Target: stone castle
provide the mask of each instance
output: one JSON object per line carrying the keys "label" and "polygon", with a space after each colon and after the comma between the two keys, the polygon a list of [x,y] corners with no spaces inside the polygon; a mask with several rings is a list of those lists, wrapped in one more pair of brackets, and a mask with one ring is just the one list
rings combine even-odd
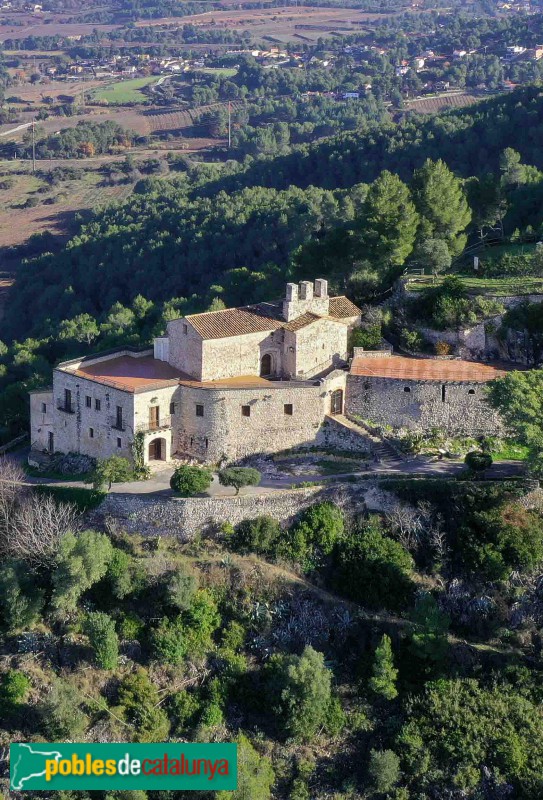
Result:
{"label": "stone castle", "polygon": [[[268,453],[327,440],[325,432],[349,422],[344,414],[394,426],[421,429],[440,426],[459,433],[497,433],[501,424],[485,402],[484,383],[504,373],[496,366],[456,360],[442,361],[399,357],[386,350],[369,353],[357,348],[350,360],[349,332],[361,322],[361,311],[345,296],[330,297],[325,279],[287,284],[285,297],[281,301],[197,314],[168,322],[166,336],[155,339],[153,349],[139,351],[128,348],[60,363],[53,373],[53,388],[31,393],[31,448],[52,453],[79,453],[100,459],[117,454],[131,459],[136,438],[143,450],[143,462],[169,461],[176,456],[194,458],[204,462],[234,461],[256,453]],[[345,426],[345,441],[352,437],[352,426]]]}

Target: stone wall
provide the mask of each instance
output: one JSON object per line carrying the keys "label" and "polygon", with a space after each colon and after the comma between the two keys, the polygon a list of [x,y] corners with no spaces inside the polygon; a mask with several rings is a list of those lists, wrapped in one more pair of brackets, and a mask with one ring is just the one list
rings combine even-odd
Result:
{"label": "stone wall", "polygon": [[200,531],[225,522],[235,525],[244,520],[263,515],[269,515],[287,525],[303,510],[314,503],[327,500],[354,509],[363,507],[363,493],[367,488],[350,485],[337,485],[328,488],[317,487],[237,497],[203,498],[162,498],[123,494],[109,494],[100,507],[89,515],[88,524],[101,524],[107,517],[114,517],[129,532],[162,535],[175,535],[187,541]]}
{"label": "stone wall", "polygon": [[39,450],[47,450],[49,445],[49,433],[54,432],[53,427],[53,392],[51,388],[46,390],[30,392],[30,408],[31,426],[30,443],[33,448]]}
{"label": "stone wall", "polygon": [[484,383],[440,383],[428,381],[398,380],[349,375],[347,380],[346,401],[346,413],[383,425],[420,431],[428,431],[433,428],[446,429],[451,435],[498,435],[503,433],[503,425],[499,417],[486,401],[486,387]]}
{"label": "stone wall", "polygon": [[308,378],[319,373],[333,365],[337,367],[346,362],[348,357],[348,326],[343,321],[328,319],[319,319],[293,332],[285,331],[285,347],[295,347],[295,372],[291,377],[299,377]]}
{"label": "stone wall", "polygon": [[[131,444],[133,440],[134,396],[131,392],[121,390],[57,369],[53,375],[53,419],[55,451],[63,453],[73,452],[80,453],[96,458],[104,458],[114,454],[131,459]],[[116,430],[113,426],[115,422],[117,405],[123,409],[124,431]],[[65,388],[71,391],[72,413],[60,409],[64,407]],[[99,402],[98,409],[95,401]]]}
{"label": "stone wall", "polygon": [[355,430],[349,423],[345,424],[340,420],[333,417],[328,417],[324,422],[317,436],[316,443],[332,449],[350,451],[356,454],[370,454],[373,449],[372,442],[369,436],[362,430]]}

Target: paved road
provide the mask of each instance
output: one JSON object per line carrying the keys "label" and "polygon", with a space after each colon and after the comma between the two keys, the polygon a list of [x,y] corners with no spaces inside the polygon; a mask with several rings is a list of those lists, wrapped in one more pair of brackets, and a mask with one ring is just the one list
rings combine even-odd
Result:
{"label": "paved road", "polygon": [[[371,464],[363,471],[334,475],[333,479],[355,477],[407,475],[435,478],[454,478],[465,469],[463,462],[420,456],[400,462],[395,460],[392,465],[384,461]],[[111,493],[173,496],[169,483],[174,468],[167,466],[163,468],[154,468],[149,480],[113,484]],[[279,477],[270,477],[264,474],[259,487],[248,487],[241,490],[240,495],[257,495],[287,489],[302,482],[323,483],[327,476],[317,476],[313,474]],[[522,474],[524,466],[521,462],[504,462],[495,463],[485,474],[486,479],[504,479]],[[55,485],[78,488],[89,486],[80,481],[66,481],[43,478],[28,477],[27,482],[31,485]],[[207,494],[211,496],[235,496],[235,490],[220,485],[216,474]],[[25,461],[28,454],[27,448],[9,456],[21,463]]]}

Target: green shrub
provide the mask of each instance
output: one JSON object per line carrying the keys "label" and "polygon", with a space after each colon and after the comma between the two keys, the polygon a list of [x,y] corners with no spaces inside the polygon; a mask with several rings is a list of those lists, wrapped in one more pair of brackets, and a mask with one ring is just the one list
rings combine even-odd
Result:
{"label": "green shrub", "polygon": [[247,486],[256,486],[260,483],[261,475],[259,471],[253,468],[235,467],[231,467],[221,470],[218,474],[220,485],[234,487],[237,495],[240,489]]}
{"label": "green shrub", "polygon": [[311,742],[321,728],[325,725],[327,712],[332,698],[331,691],[331,674],[324,663],[324,656],[307,645],[301,656],[293,655],[273,655],[267,667],[267,692],[270,706],[275,712],[280,726],[285,736],[301,742]]}
{"label": "green shrub", "polygon": [[5,561],[0,567],[0,619],[3,627],[9,632],[33,625],[39,618],[43,603],[43,592],[36,588],[27,567],[23,562],[13,561]]}
{"label": "green shrub", "polygon": [[88,636],[90,644],[93,649],[98,666],[104,669],[109,670],[115,669],[118,664],[118,639],[113,620],[107,614],[100,612],[91,612],[88,613],[83,626],[84,633]]}
{"label": "green shrub", "polygon": [[376,650],[373,667],[373,673],[369,683],[370,688],[374,693],[383,697],[389,701],[397,697],[398,693],[396,686],[398,671],[394,666],[392,650],[390,637],[384,634]]}
{"label": "green shrub", "polygon": [[111,590],[114,597],[121,600],[129,595],[139,591],[144,587],[146,580],[146,575],[144,569],[138,565],[135,559],[123,550],[114,547],[111,559],[107,567],[106,579],[111,587]]}
{"label": "green shrub", "polygon": [[201,712],[201,706],[197,696],[193,693],[182,690],[173,694],[170,701],[170,716],[173,720],[174,730],[174,734],[178,736],[185,736],[195,727],[197,718]]}
{"label": "green shrub", "polygon": [[381,793],[389,792],[399,780],[400,776],[400,760],[396,754],[390,750],[377,751],[373,749],[370,753],[370,759],[368,767],[368,773],[376,790]]}
{"label": "green shrub", "polygon": [[170,486],[175,492],[184,497],[188,497],[205,492],[210,486],[212,479],[212,473],[208,469],[191,466],[180,466],[175,471],[170,480]]}
{"label": "green shrub", "polygon": [[492,458],[490,454],[482,451],[469,451],[465,457],[464,462],[468,468],[474,472],[482,472],[489,468],[492,464]]}
{"label": "green shrub", "polygon": [[270,800],[272,787],[275,781],[275,777],[270,759],[260,755],[250,742],[245,736],[240,735],[238,739],[238,788],[232,792],[228,791],[221,791],[217,793],[217,800]]}
{"label": "green shrub", "polygon": [[181,664],[186,656],[188,651],[187,641],[185,635],[185,623],[180,615],[176,619],[172,620],[166,617],[161,620],[158,626],[152,633],[151,638],[154,654],[157,659],[175,665]]}
{"label": "green shrub", "polygon": [[169,579],[167,589],[168,600],[171,606],[183,612],[191,607],[191,603],[198,588],[198,573],[186,562],[179,565]]}
{"label": "green shrub", "polygon": [[234,535],[230,538],[230,542],[233,548],[239,552],[244,553],[248,553],[252,552],[264,555],[274,555],[277,551],[277,543],[281,535],[281,528],[278,521],[267,515],[263,515],[254,519],[244,520],[236,527]]}
{"label": "green shrub", "polygon": [[408,603],[415,588],[411,578],[413,561],[410,555],[400,543],[389,538],[382,532],[382,525],[379,519],[374,516],[354,530],[350,536],[344,540],[338,550],[333,580],[337,591],[369,607],[398,609]]}
{"label": "green shrub", "polygon": [[120,685],[118,693],[119,710],[125,718],[133,727],[135,741],[142,742],[157,742],[164,741],[169,734],[170,726],[165,710],[159,705],[161,698],[156,688],[151,682],[147,674],[143,668],[138,668],[136,672],[124,678]]}
{"label": "green shrub", "polygon": [[2,675],[0,682],[0,709],[7,711],[13,707],[23,702],[31,686],[30,681],[24,673],[11,669]]}
{"label": "green shrub", "polygon": [[133,612],[127,612],[120,620],[117,625],[120,638],[126,640],[139,640],[145,630],[144,622]]}
{"label": "green shrub", "polygon": [[107,458],[98,460],[92,476],[92,482],[95,490],[103,491],[106,486],[110,490],[113,482],[126,482],[133,479],[133,471],[132,466],[128,459],[120,456],[111,456]]}
{"label": "green shrub", "polygon": [[104,492],[84,488],[55,486],[43,486],[39,485],[34,487],[34,491],[38,493],[51,495],[60,503],[70,503],[76,506],[81,513],[97,508],[103,501],[106,496]]}
{"label": "green shrub", "polygon": [[89,723],[89,718],[81,709],[82,696],[79,690],[70,683],[59,678],[55,678],[50,689],[40,708],[43,722],[44,733],[52,741],[77,740],[82,738]]}
{"label": "green shrub", "polygon": [[82,531],[77,536],[71,533],[65,534],[60,541],[56,565],[52,575],[53,590],[52,605],[57,612],[68,613],[75,611],[80,597],[84,592],[105,575],[113,553],[113,548],[110,541],[106,535],[92,531]]}

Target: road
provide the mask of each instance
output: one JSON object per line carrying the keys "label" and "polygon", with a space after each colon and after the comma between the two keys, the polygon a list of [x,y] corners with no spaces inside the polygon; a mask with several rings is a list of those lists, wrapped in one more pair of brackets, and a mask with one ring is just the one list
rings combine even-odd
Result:
{"label": "road", "polygon": [[[404,476],[454,479],[466,468],[462,461],[437,460],[433,457],[423,457],[419,456],[402,461],[396,460],[390,465],[385,461],[369,464],[366,470],[335,475],[332,480],[359,478]],[[112,484],[111,493],[124,494],[174,496],[169,484],[173,469],[171,465],[153,469],[151,477],[147,480]],[[323,484],[329,481],[330,477],[311,474],[291,476],[271,477],[264,474],[258,487],[247,487],[239,493],[243,496],[267,494],[288,489],[303,483]],[[504,461],[493,464],[485,474],[485,479],[502,480],[521,475],[524,470],[523,462]],[[79,481],[66,481],[33,477],[28,477],[26,481],[27,485],[53,485],[77,488],[89,488],[89,485]],[[230,487],[221,486],[215,474],[213,481],[206,495],[214,497],[235,496],[235,491]],[[22,464],[28,455],[28,448],[8,456]]]}

